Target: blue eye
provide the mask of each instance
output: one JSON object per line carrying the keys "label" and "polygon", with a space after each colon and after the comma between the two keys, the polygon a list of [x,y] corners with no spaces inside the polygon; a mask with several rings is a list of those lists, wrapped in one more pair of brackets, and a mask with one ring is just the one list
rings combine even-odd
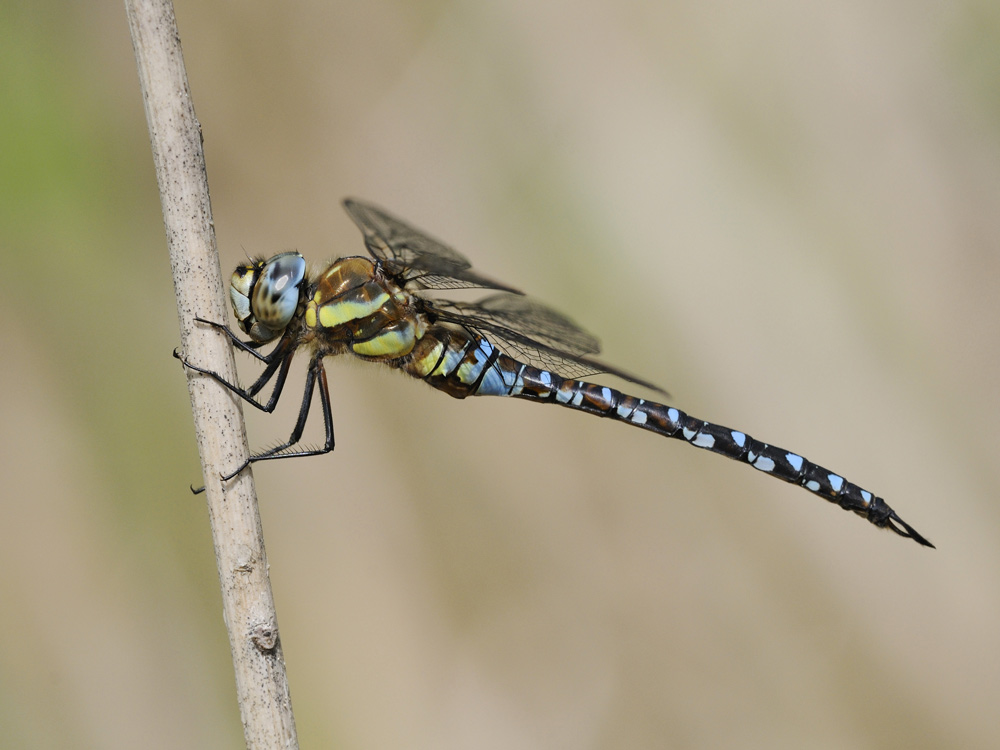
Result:
{"label": "blue eye", "polygon": [[263,263],[248,267],[241,267],[233,274],[230,293],[234,311],[242,329],[256,341],[267,342],[279,336],[295,315],[299,303],[301,283],[305,277],[306,262],[298,252],[287,252],[275,256]]}

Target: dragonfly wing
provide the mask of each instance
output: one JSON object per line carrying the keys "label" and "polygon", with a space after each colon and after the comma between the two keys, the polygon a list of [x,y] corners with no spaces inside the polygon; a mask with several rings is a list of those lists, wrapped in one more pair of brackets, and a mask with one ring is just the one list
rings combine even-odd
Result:
{"label": "dragonfly wing", "polygon": [[600,352],[599,341],[565,316],[530,298],[508,294],[497,294],[475,303],[440,300],[424,300],[425,306],[440,321],[460,326],[483,336],[514,359],[570,378],[577,379],[600,373],[611,374],[624,380],[664,393],[663,389],[639,377],[588,356]]}
{"label": "dragonfly wing", "polygon": [[517,360],[573,378],[579,378],[598,373],[609,373],[628,381],[663,392],[660,388],[628,373],[589,357],[599,352],[599,341],[564,316],[542,304],[527,298],[518,290],[482,276],[472,270],[469,261],[455,250],[380,208],[355,199],[345,199],[345,210],[362,232],[368,252],[385,267],[388,272],[403,282],[430,289],[484,288],[505,291],[474,303],[422,299],[426,310],[441,320],[479,333]]}
{"label": "dragonfly wing", "polygon": [[471,263],[457,251],[392,215],[382,209],[355,199],[345,199],[343,205],[350,217],[362,232],[368,252],[377,260],[382,261],[389,272],[407,282],[414,282],[428,289],[491,288],[521,294],[518,290],[487,278],[471,270]]}
{"label": "dragonfly wing", "polygon": [[475,302],[461,302],[438,300],[432,301],[436,310],[472,321],[477,325],[506,332],[517,333],[547,347],[560,350],[576,356],[595,354],[600,351],[600,344],[597,338],[584,330],[566,316],[531,298],[508,294],[497,294]]}

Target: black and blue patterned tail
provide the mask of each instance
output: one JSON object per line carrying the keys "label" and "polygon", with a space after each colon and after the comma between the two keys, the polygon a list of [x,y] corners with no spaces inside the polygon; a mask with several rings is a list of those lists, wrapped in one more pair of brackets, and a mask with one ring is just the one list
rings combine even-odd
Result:
{"label": "black and blue patterned tail", "polygon": [[922,545],[933,548],[933,544],[909,525],[880,497],[848,481],[843,477],[788,450],[762,442],[743,432],[692,417],[678,409],[624,394],[612,388],[576,380],[565,380],[534,368],[524,367],[519,373],[516,386],[508,395],[555,403],[619,421],[669,437],[681,439],[694,446],[743,462],[768,475],[798,485],[846,510],[854,512],[880,528],[887,528]]}
{"label": "black and blue patterned tail", "polygon": [[802,487],[846,510],[854,512],[880,528],[885,528],[928,547],[935,546],[900,518],[883,499],[800,455],[760,441],[743,432],[692,417],[679,409],[628,395],[609,387],[562,377],[553,372],[522,363],[502,353],[483,338],[465,332],[431,327],[422,343],[429,349],[419,357],[397,365],[458,399],[473,395],[509,396],[556,404],[615,420],[665,436],[683,440],[692,445],[745,463],[766,474]]}

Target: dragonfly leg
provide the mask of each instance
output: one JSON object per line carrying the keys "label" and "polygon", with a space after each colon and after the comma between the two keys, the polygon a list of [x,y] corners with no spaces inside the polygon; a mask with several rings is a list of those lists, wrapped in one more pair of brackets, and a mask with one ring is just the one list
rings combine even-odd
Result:
{"label": "dragonfly leg", "polygon": [[[226,482],[236,476],[252,463],[263,460],[269,460],[320,455],[332,452],[335,446],[331,404],[327,379],[321,356],[316,355],[311,362],[308,369],[304,394],[297,421],[288,440],[281,444],[251,456],[235,471],[221,478]],[[323,447],[291,451],[287,450],[300,441],[308,416],[312,400],[312,394],[318,381],[320,398],[324,422],[325,441]]]}
{"label": "dragonfly leg", "polygon": [[[280,345],[262,360],[267,361],[268,365],[257,380],[250,387],[244,389],[230,382],[214,371],[199,367],[190,363],[175,348],[173,355],[186,367],[210,377],[251,405],[267,413],[273,412],[282,392],[290,367],[294,352],[294,347]],[[255,397],[277,373],[277,375],[271,395],[266,404],[259,403]],[[192,494],[201,494],[206,487],[195,488],[192,484],[191,488]],[[249,461],[235,472],[223,479],[232,478],[246,467]]]}
{"label": "dragonfly leg", "polygon": [[[185,367],[210,377],[247,402],[259,409],[268,413],[273,412],[282,391],[290,366],[294,352],[294,347],[280,346],[274,351],[261,360],[268,363],[266,368],[259,377],[252,385],[245,389],[227,380],[222,376],[214,371],[202,368],[189,362],[175,349],[172,355],[183,363]],[[266,404],[259,403],[255,397],[267,384],[274,377],[277,372],[277,376],[272,393]]]}
{"label": "dragonfly leg", "polygon": [[259,360],[265,362],[269,362],[274,353],[267,355],[262,355],[257,351],[264,343],[252,341],[244,341],[226,325],[196,316],[195,321],[202,323],[219,330],[227,335],[235,347],[240,350],[253,356]]}

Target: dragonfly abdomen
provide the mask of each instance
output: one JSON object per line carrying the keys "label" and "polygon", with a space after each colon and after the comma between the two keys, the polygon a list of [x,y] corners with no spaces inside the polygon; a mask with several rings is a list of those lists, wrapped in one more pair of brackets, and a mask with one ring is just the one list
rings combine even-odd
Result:
{"label": "dragonfly abdomen", "polygon": [[791,451],[760,441],[741,431],[693,417],[677,408],[625,394],[607,386],[562,377],[555,373],[519,362],[499,353],[485,340],[462,335],[460,346],[454,346],[451,357],[440,355],[437,368],[424,378],[434,386],[460,397],[468,395],[500,395],[556,404],[618,421],[676,439],[747,464],[764,473],[789,483],[798,485],[846,510],[852,511],[879,527],[890,527],[930,547],[928,542],[898,517],[882,499],[839,475]]}
{"label": "dragonfly abdomen", "polygon": [[464,398],[471,395],[507,395],[514,380],[511,374],[511,366],[521,366],[515,360],[503,354],[485,339],[463,330],[439,325],[430,325],[426,330],[409,355],[395,363],[401,369],[456,398]]}

